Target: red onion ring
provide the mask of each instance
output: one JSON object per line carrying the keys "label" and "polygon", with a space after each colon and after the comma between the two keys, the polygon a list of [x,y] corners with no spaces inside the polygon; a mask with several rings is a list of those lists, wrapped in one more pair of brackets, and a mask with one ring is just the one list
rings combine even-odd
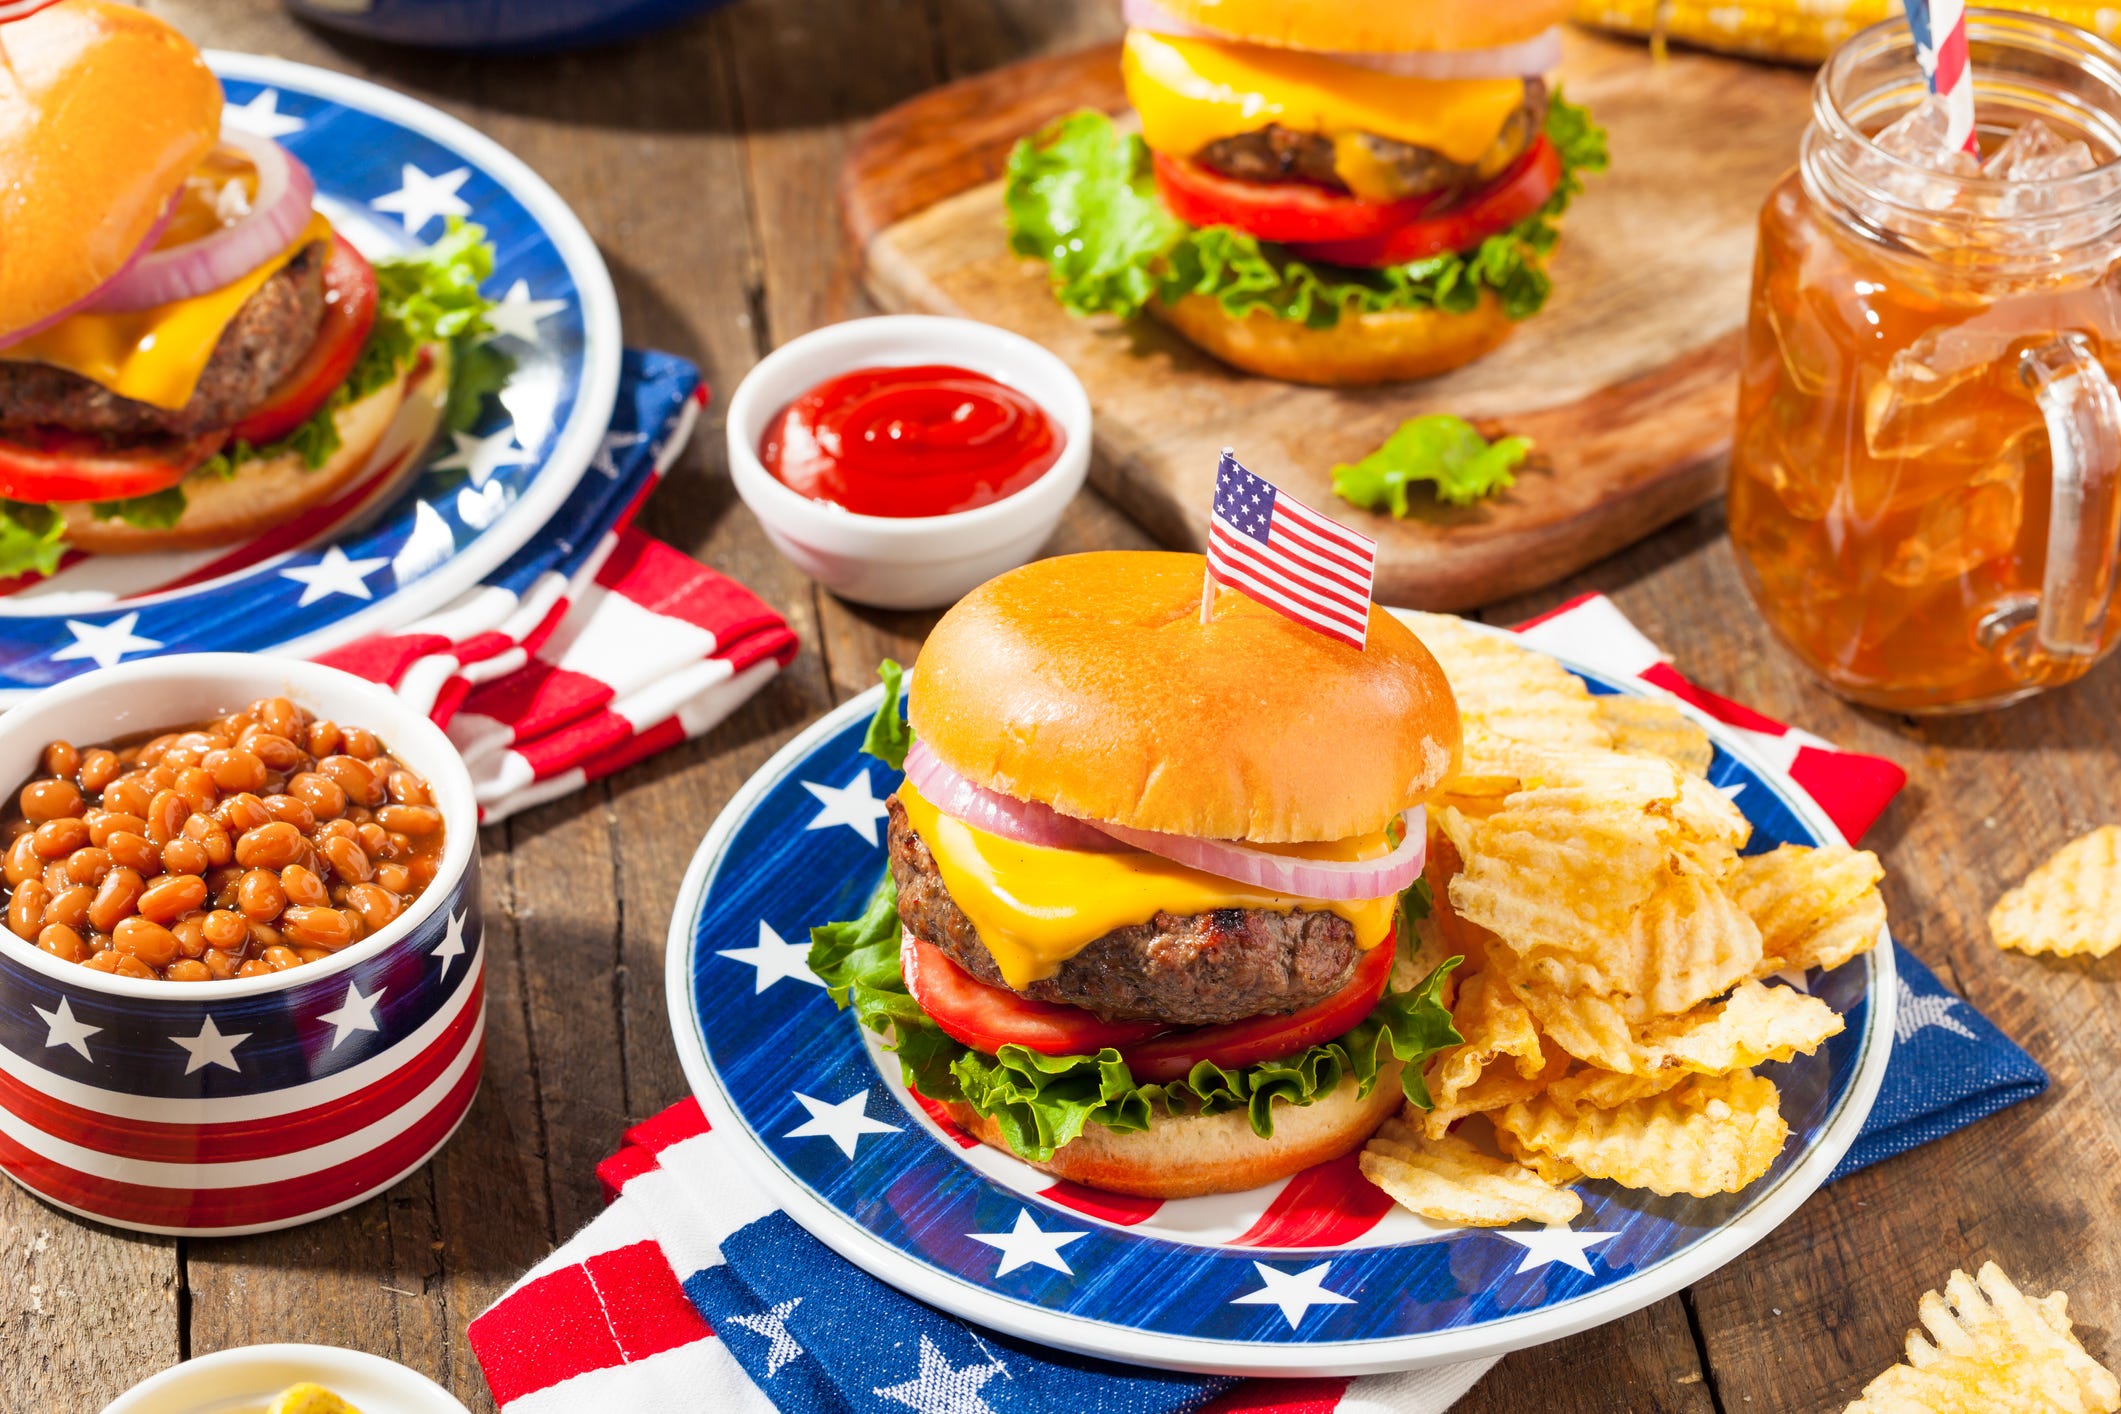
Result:
{"label": "red onion ring", "polygon": [[1426,860],[1426,817],[1422,806],[1404,813],[1405,837],[1391,853],[1369,861],[1321,861],[1292,857],[1242,843],[1165,834],[1063,815],[1042,803],[1019,800],[972,784],[945,764],[918,739],[905,757],[905,776],[937,810],[985,832],[1031,845],[1091,852],[1114,852],[1126,847],[1141,850],[1203,872],[1289,896],[1330,901],[1382,898],[1402,891],[1419,876]]}
{"label": "red onion ring", "polygon": [[1405,834],[1399,845],[1387,855],[1368,861],[1321,861],[1283,855],[1243,843],[1167,834],[1100,822],[1097,828],[1133,847],[1210,874],[1286,895],[1329,901],[1376,899],[1398,894],[1419,876],[1425,864],[1426,840],[1425,807],[1416,807],[1404,813]]}
{"label": "red onion ring", "polygon": [[[1408,78],[1440,80],[1460,80],[1525,77],[1546,74],[1561,65],[1562,39],[1559,25],[1512,45],[1473,50],[1379,54],[1355,52],[1305,51],[1332,61]],[[1177,18],[1152,0],[1123,0],[1123,17],[1129,26],[1172,37],[1216,39],[1239,43],[1250,42]]]}
{"label": "red onion ring", "polygon": [[[95,305],[108,289],[111,282],[107,282],[77,301],[54,313],[27,325],[0,335],[0,350],[53,326],[86,308]],[[150,251],[173,217],[177,202],[174,196],[113,279],[121,278]]]}
{"label": "red onion ring", "polygon": [[1088,852],[1117,852],[1125,848],[1089,822],[1063,815],[1043,803],[1021,800],[974,785],[939,760],[918,738],[908,752],[904,765],[906,777],[937,810],[993,835],[1031,845]]}
{"label": "red onion ring", "polygon": [[236,222],[198,240],[167,249],[146,251],[123,273],[104,285],[91,306],[105,312],[137,311],[200,295],[235,282],[284,250],[310,220],[315,183],[307,169],[276,142],[228,129],[220,140],[249,156],[259,172],[258,189],[250,211]]}

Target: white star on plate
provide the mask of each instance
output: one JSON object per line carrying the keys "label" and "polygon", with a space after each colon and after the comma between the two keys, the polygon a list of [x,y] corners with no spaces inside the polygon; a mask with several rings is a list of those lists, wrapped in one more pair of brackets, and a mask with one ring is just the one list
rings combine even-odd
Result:
{"label": "white star on plate", "polygon": [[301,584],[305,587],[296,607],[306,607],[321,599],[338,593],[362,600],[370,600],[374,596],[365,582],[367,576],[388,563],[386,558],[350,559],[338,545],[331,545],[315,565],[289,568],[281,571],[281,577]]}
{"label": "white star on plate", "polygon": [[1942,992],[1917,996],[1904,978],[1896,978],[1897,1000],[1894,1030],[1896,1043],[1904,1043],[1924,1030],[1932,1028],[1942,1029],[1970,1040],[1978,1040],[1976,1034],[1950,1014],[1961,1004],[1961,999]]}
{"label": "white star on plate", "polygon": [[1259,1290],[1235,1298],[1228,1304],[1270,1304],[1278,1307],[1292,1330],[1296,1329],[1310,1307],[1315,1305],[1354,1304],[1353,1299],[1324,1289],[1323,1284],[1330,1271],[1331,1262],[1322,1262],[1299,1273],[1286,1273],[1257,1261],[1252,1264],[1265,1285]]}
{"label": "white star on plate", "polygon": [[919,1364],[916,1378],[891,1386],[872,1389],[878,1397],[906,1405],[921,1414],[995,1414],[979,1392],[987,1381],[1005,1370],[998,1360],[956,1369],[925,1333],[919,1336]]}
{"label": "white star on plate", "polygon": [[1798,992],[1809,994],[1809,981],[1807,968],[1792,968],[1771,975],[1771,980],[1778,981]]}
{"label": "white star on plate", "polygon": [[826,984],[811,971],[807,963],[808,946],[788,943],[763,919],[759,922],[758,943],[754,946],[720,951],[717,955],[750,965],[756,969],[755,994],[764,992],[772,985],[785,978],[821,987]]}
{"label": "white star on plate", "polygon": [[1039,1228],[1027,1209],[1020,1209],[1013,1227],[1008,1233],[968,1233],[970,1239],[999,1250],[1002,1255],[996,1274],[997,1278],[1024,1266],[1035,1265],[1049,1268],[1072,1276],[1072,1269],[1059,1253],[1060,1248],[1087,1235],[1085,1231],[1047,1231]]}
{"label": "white star on plate", "polygon": [[303,130],[306,126],[306,120],[278,112],[279,92],[274,89],[264,89],[244,105],[225,105],[222,116],[224,124],[246,133],[275,140]]}
{"label": "white star on plate", "polygon": [[732,1316],[731,1323],[769,1339],[766,1376],[770,1379],[785,1365],[806,1352],[787,1330],[785,1322],[803,1298],[796,1297],[777,1304],[768,1310],[753,1314]]}
{"label": "white star on plate", "polygon": [[77,1020],[72,1014],[69,1000],[62,996],[55,1011],[48,1011],[33,1005],[33,1009],[48,1025],[46,1048],[63,1045],[74,1049],[84,1060],[93,1060],[86,1043],[88,1037],[99,1033],[103,1028],[87,1025]]}
{"label": "white star on plate", "polygon": [[170,1036],[170,1040],[187,1051],[190,1058],[184,1072],[188,1075],[208,1065],[218,1065],[239,1073],[241,1068],[232,1054],[236,1048],[253,1033],[220,1034],[212,1017],[208,1014],[198,1035],[190,1037]]}
{"label": "white star on plate", "polygon": [[566,307],[565,300],[535,300],[530,297],[527,281],[519,278],[511,286],[502,299],[486,311],[485,318],[495,337],[512,337],[526,344],[537,344],[540,340],[539,321]]}
{"label": "white star on plate", "polygon": [[1575,1232],[1565,1224],[1554,1224],[1537,1231],[1497,1230],[1496,1235],[1517,1243],[1527,1249],[1514,1274],[1519,1274],[1557,1262],[1587,1274],[1593,1274],[1587,1249],[1617,1235],[1610,1232]]}
{"label": "white star on plate", "polygon": [[864,767],[858,777],[847,786],[835,788],[808,781],[800,782],[824,807],[805,829],[816,830],[843,824],[853,830],[873,846],[880,842],[876,822],[888,816],[888,806],[874,796],[868,768]]}
{"label": "white star on plate", "polygon": [[464,944],[463,931],[468,915],[468,910],[449,917],[445,937],[441,943],[431,950],[430,956],[442,962],[442,976],[446,979],[452,960],[465,955],[466,949]]}
{"label": "white star on plate", "polygon": [[433,463],[434,470],[466,470],[474,488],[482,488],[500,467],[530,464],[533,455],[517,443],[513,425],[483,437],[466,432],[452,432],[455,450]]}
{"label": "white star on plate", "polygon": [[1717,787],[1719,791],[1735,802],[1737,796],[1747,789],[1748,783],[1741,781]]}
{"label": "white star on plate", "polygon": [[371,200],[369,204],[374,210],[400,214],[406,233],[416,236],[432,220],[438,217],[470,215],[471,208],[457,193],[471,174],[467,166],[438,176],[430,175],[410,162],[401,166],[401,188]]}
{"label": "white star on plate", "polygon": [[316,1020],[336,1027],[331,1045],[333,1049],[357,1031],[374,1032],[380,1030],[375,1017],[375,1008],[389,988],[380,986],[374,994],[363,995],[356,984],[350,982],[341,1006],[330,1012],[320,1014]]}
{"label": "white star on plate", "polygon": [[51,654],[54,662],[90,658],[101,668],[113,668],[127,653],[144,652],[164,647],[161,642],[133,633],[141,615],[135,610],[110,623],[102,625],[68,618],[65,625],[74,635],[76,642]]}
{"label": "white star on plate", "polygon": [[628,449],[648,440],[647,434],[636,432],[607,432],[591,462],[591,467],[609,479],[615,479],[622,473],[613,454],[618,451]]}
{"label": "white star on plate", "polygon": [[854,1158],[858,1141],[862,1135],[902,1132],[899,1127],[866,1116],[866,1105],[870,1090],[866,1088],[840,1102],[831,1105],[800,1092],[792,1092],[795,1099],[812,1115],[809,1120],[787,1133],[784,1137],[829,1137],[849,1160]]}

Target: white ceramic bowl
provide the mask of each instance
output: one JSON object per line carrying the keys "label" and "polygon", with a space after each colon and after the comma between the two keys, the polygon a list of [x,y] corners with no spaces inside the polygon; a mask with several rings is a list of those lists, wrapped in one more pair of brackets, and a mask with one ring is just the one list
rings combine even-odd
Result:
{"label": "white ceramic bowl", "polygon": [[[731,398],[727,420],[728,458],[736,489],[776,547],[796,565],[842,598],[886,608],[944,607],[989,578],[1033,559],[1088,474],[1092,419],[1086,393],[1066,363],[1033,341],[994,326],[956,318],[907,315],[855,320],[820,328],[784,344],[752,369]],[[944,364],[969,368],[1023,391],[1038,403],[1066,437],[1060,459],[1047,473],[1017,493],[983,507],[934,517],[897,518],[862,515],[807,498],[769,474],[757,453],[769,423],[784,406],[828,379],[866,367]]]}
{"label": "white ceramic bowl", "polygon": [[484,1012],[476,805],[469,773],[445,734],[386,690],[338,670],[298,660],[231,653],[152,658],[73,678],[0,716],[0,791],[10,792],[37,773],[42,747],[56,737],[83,746],[194,723],[264,696],[284,695],[323,717],[372,730],[392,753],[427,780],[444,818],[445,850],[434,881],[387,927],[329,958],[265,976],[183,984],[109,974],[53,957],[0,927],[0,1169],[54,1204],[116,1225],[160,1233],[240,1233],[290,1226],[346,1208],[416,1170],[450,1135],[468,1108],[480,1078]]}
{"label": "white ceramic bowl", "polygon": [[106,1406],[102,1414],[259,1414],[283,1388],[306,1381],[319,1384],[368,1414],[468,1414],[464,1405],[427,1377],[385,1358],[363,1352],[327,1346],[296,1344],[268,1344],[227,1349],[187,1361],[144,1380]]}

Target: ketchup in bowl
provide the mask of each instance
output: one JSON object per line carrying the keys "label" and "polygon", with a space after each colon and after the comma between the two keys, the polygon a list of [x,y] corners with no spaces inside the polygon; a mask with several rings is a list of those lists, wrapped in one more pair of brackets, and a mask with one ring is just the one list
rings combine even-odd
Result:
{"label": "ketchup in bowl", "polygon": [[779,411],[768,425],[758,453],[768,473],[803,495],[863,515],[899,518],[935,516],[984,506],[1022,490],[1056,465],[1066,437],[1039,405],[1022,392],[981,373],[950,365],[864,368],[821,383]]}

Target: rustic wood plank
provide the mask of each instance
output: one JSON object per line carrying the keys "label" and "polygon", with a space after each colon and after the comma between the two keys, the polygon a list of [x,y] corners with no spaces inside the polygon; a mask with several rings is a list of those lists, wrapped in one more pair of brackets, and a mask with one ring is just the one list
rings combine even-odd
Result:
{"label": "rustic wood plank", "polygon": [[0,1353],[0,1410],[96,1409],[146,1375],[180,1359],[180,1268],[176,1240],[131,1234],[84,1221],[41,1202],[11,1182],[0,1180]]}
{"label": "rustic wood plank", "polygon": [[1687,1314],[1679,1297],[1672,1297],[1610,1324],[1579,1335],[1507,1356],[1453,1409],[1453,1414],[1516,1414],[1530,1410],[1566,1410],[1582,1414],[1707,1414],[1716,1407],[1698,1361]]}

